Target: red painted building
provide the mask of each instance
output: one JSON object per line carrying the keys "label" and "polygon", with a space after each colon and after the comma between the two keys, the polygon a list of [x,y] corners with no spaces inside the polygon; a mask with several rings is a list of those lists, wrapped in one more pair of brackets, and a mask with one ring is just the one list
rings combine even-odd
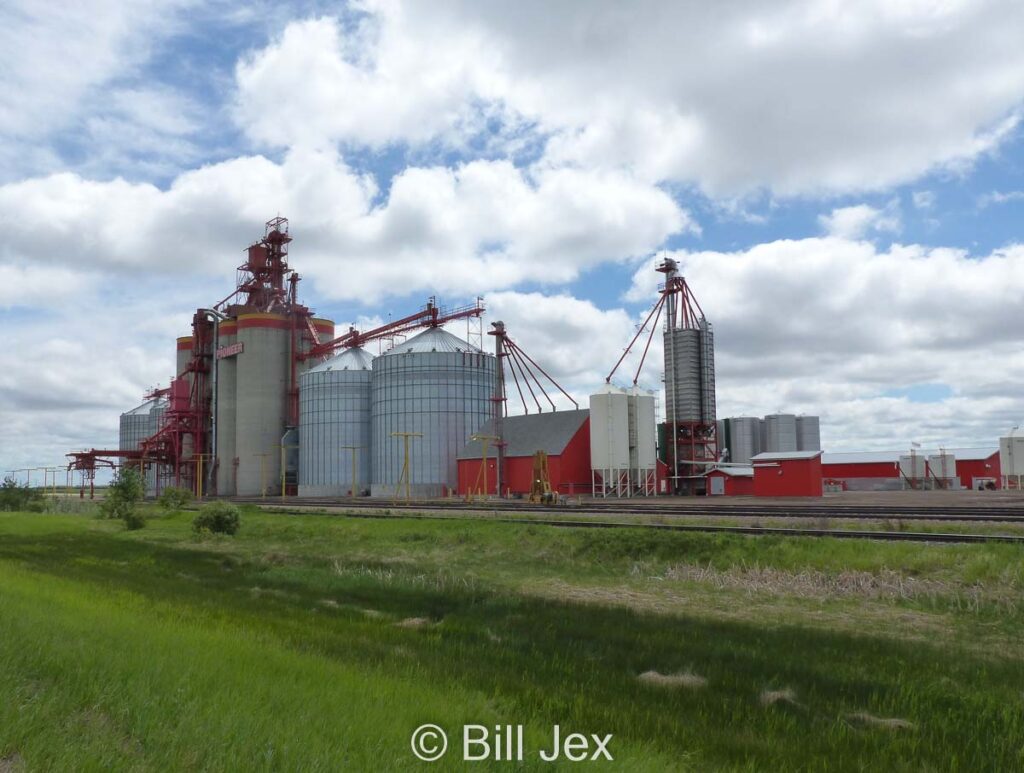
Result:
{"label": "red painted building", "polygon": [[[509,417],[504,420],[503,429],[506,450],[505,459],[505,480],[502,485],[504,493],[525,494],[531,491],[534,453],[544,450],[548,455],[549,476],[552,490],[561,494],[590,494],[592,489],[590,458],[590,439],[589,410],[573,410]],[[470,441],[458,455],[458,494],[463,496],[482,487],[482,442]],[[496,494],[496,450],[493,445],[488,448],[487,473],[487,493]],[[489,422],[477,433],[481,435],[493,435],[493,423]]]}
{"label": "red painted building", "polygon": [[822,451],[795,451],[793,452],[769,452],[756,455],[751,459],[754,471],[753,486],[755,497],[819,497],[823,495]]}
{"label": "red painted building", "polygon": [[741,467],[725,467],[714,469],[706,474],[707,482],[706,488],[708,495],[713,496],[721,495],[728,496],[754,496],[754,468],[749,466]]}
{"label": "red painted building", "polygon": [[[846,490],[899,490],[905,488],[899,469],[899,458],[908,452],[892,451],[876,452],[828,453],[822,457],[823,476],[826,480],[839,482]],[[974,489],[991,481],[999,485],[1001,473],[998,448],[951,448],[943,450],[955,458],[956,476],[960,487]],[[926,458],[939,452],[923,450],[916,453]]]}

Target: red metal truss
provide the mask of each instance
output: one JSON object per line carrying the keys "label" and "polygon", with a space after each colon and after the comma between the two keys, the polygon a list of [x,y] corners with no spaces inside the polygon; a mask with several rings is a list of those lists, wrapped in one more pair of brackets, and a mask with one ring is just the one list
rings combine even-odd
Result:
{"label": "red metal truss", "polygon": [[659,292],[659,297],[635,335],[606,378],[606,383],[610,383],[614,374],[644,333],[649,330],[643,352],[632,382],[636,386],[661,315],[665,313],[667,329],[698,329],[704,317],[704,313],[684,278],[677,274],[678,265],[674,260],[666,259],[657,267],[657,271],[666,274],[666,282]]}
{"label": "red metal truss", "polygon": [[452,309],[438,308],[435,298],[431,297],[425,305],[415,313],[367,331],[360,331],[350,327],[346,333],[326,342],[318,342],[307,352],[300,355],[301,359],[314,358],[325,359],[338,349],[362,346],[372,341],[387,338],[393,338],[420,329],[431,327],[438,327],[453,321],[481,316],[485,310],[481,298],[472,304]]}

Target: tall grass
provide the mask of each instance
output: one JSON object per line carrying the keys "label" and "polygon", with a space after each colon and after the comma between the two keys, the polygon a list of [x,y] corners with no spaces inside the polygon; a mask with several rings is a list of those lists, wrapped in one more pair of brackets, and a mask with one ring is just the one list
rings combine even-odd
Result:
{"label": "tall grass", "polygon": [[[861,572],[908,562],[920,577],[957,577],[973,565],[987,582],[1014,576],[1021,557],[982,546],[925,557],[869,543],[849,547],[692,535],[547,530],[539,526],[358,522],[248,514],[236,538],[195,537],[185,516],[154,518],[142,533],[114,532],[106,522],[58,516],[0,516],[0,759],[17,753],[32,769],[403,770],[414,766],[407,737],[423,721],[454,729],[466,722],[527,724],[529,748],[537,748],[553,723],[586,733],[614,733],[615,770],[1011,770],[1023,767],[1022,658],[988,658],[940,641],[924,644],[900,640],[901,607],[893,606],[892,630],[843,633],[810,625],[819,607],[809,600],[786,622],[724,621],[705,609],[680,607],[662,615],[598,603],[574,604],[523,593],[513,580],[540,575],[631,583],[629,569],[639,561],[666,567],[689,563],[731,568],[755,562],[788,570],[854,565]],[[650,672],[688,677],[651,682]],[[792,697],[764,702],[765,691]],[[531,757],[527,769],[552,769]]]}

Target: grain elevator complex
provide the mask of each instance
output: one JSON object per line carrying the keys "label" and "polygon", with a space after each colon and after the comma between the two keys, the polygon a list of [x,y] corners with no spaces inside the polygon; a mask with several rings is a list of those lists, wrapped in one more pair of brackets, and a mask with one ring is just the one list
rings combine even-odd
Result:
{"label": "grain elevator complex", "polygon": [[[1024,470],[1024,438],[1010,435],[998,450],[942,449],[865,462],[822,453],[819,417],[787,414],[717,418],[714,331],[674,260],[664,259],[656,268],[664,277],[656,302],[606,379],[582,408],[512,337],[502,321],[491,322],[484,336],[483,301],[446,310],[432,298],[418,311],[368,331],[350,328],[337,336],[333,321],[318,317],[299,300],[300,277],[289,264],[289,222],[279,217],[267,222],[262,239],[247,248],[230,295],[194,313],[191,334],[176,339],[176,369],[167,387],[150,391],[141,405],[121,415],[118,448],[72,452],[68,469],[80,471],[83,491],[101,467],[139,467],[151,495],[170,485],[188,487],[200,496],[400,497],[525,497],[550,503],[561,496],[648,497],[670,494],[744,494],[766,496],[819,496],[826,490],[856,489],[1020,487]],[[639,378],[659,332],[663,352],[664,396],[640,388]],[[612,383],[630,354],[636,366],[626,387]],[[456,322],[466,326],[465,339],[445,328]],[[509,402],[523,405],[521,415],[510,415]]]}

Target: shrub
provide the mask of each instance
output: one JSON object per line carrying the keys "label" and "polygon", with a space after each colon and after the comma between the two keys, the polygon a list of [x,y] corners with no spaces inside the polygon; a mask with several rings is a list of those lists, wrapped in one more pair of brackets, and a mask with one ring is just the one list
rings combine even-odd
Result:
{"label": "shrub", "polygon": [[240,517],[238,508],[231,503],[217,501],[202,506],[193,523],[193,530],[198,533],[216,533],[234,535],[240,526]]}
{"label": "shrub", "polygon": [[168,512],[172,511],[179,510],[192,501],[193,497],[192,492],[188,489],[172,486],[168,486],[159,495],[158,502],[161,507]]}
{"label": "shrub", "polygon": [[46,508],[42,489],[30,487],[26,484],[20,484],[11,477],[6,477],[0,485],[0,511],[20,511],[41,512]]}
{"label": "shrub", "polygon": [[126,528],[130,530],[141,529],[145,524],[144,516],[136,510],[136,506],[142,499],[144,495],[144,482],[138,470],[130,467],[123,467],[117,473],[113,481],[107,490],[105,498],[100,507],[101,514],[107,518],[117,518],[124,521]]}

